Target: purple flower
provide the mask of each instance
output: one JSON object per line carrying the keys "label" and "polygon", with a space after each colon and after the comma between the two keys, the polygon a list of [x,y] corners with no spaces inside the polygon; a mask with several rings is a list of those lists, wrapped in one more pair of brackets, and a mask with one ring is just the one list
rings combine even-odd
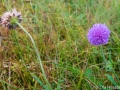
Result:
{"label": "purple flower", "polygon": [[93,45],[97,46],[107,44],[110,36],[110,31],[106,25],[104,24],[94,24],[90,30],[88,32],[87,37],[89,42]]}

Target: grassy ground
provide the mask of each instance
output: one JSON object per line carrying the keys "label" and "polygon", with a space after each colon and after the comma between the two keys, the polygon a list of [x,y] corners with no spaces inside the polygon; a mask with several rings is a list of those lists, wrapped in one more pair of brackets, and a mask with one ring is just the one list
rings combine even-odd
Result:
{"label": "grassy ground", "polygon": [[[0,9],[0,16],[4,12],[15,8],[22,13],[23,19],[21,25],[31,34],[40,53],[41,58],[44,70],[49,83],[53,90],[97,90],[101,87],[105,88],[105,86],[112,86],[106,89],[112,90],[112,88],[120,86],[120,38],[120,0],[1,0],[0,3],[1,8]],[[6,35],[6,29],[1,27],[0,26],[0,31],[3,38],[2,40],[2,44],[0,47],[0,90],[50,90],[50,87],[48,87],[42,72],[33,46],[28,36],[24,33],[20,27],[15,30],[9,30],[9,36]],[[108,44],[103,46],[101,51],[100,47],[92,46],[88,41],[86,35],[89,29],[94,23],[104,23],[108,26],[111,31],[111,36]],[[108,62],[106,65],[103,61],[104,56]]]}

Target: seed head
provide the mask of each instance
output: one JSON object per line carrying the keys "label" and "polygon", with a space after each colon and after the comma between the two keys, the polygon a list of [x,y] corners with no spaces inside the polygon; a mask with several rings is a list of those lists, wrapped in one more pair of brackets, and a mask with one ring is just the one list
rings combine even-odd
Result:
{"label": "seed head", "polygon": [[16,21],[20,23],[22,21],[22,17],[21,12],[17,12],[16,9],[14,9],[10,12],[11,11],[6,12],[1,16],[0,20],[0,24],[4,27],[5,27],[9,29],[15,29],[17,26]]}

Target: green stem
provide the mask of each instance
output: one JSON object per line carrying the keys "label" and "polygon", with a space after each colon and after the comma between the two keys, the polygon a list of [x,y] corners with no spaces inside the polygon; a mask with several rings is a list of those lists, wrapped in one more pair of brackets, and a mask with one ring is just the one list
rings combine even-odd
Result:
{"label": "green stem", "polygon": [[79,81],[77,85],[77,90],[80,90],[81,84],[83,79],[83,75],[84,71],[83,70],[80,72],[80,76]]}
{"label": "green stem", "polygon": [[52,88],[48,81],[48,79],[46,77],[45,71],[44,71],[41,58],[40,57],[39,51],[38,50],[32,37],[26,30],[22,25],[17,22],[16,23],[17,25],[21,27],[21,28],[29,37],[34,47],[36,54],[38,58],[37,58],[39,62],[40,68],[43,74],[43,77],[46,82],[46,83],[50,90],[52,90]]}

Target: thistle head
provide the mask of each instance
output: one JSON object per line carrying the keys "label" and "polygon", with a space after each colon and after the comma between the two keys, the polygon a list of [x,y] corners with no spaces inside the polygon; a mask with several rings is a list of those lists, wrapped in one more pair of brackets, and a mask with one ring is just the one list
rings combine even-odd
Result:
{"label": "thistle head", "polygon": [[19,23],[22,21],[22,17],[21,12],[17,12],[16,9],[14,9],[10,12],[11,11],[6,12],[1,16],[0,20],[0,24],[4,27],[5,27],[9,29],[15,29],[17,26],[16,22],[20,22]]}
{"label": "thistle head", "polygon": [[104,24],[97,23],[99,24],[95,24],[91,27],[93,28],[89,28],[91,29],[88,31],[87,37],[89,42],[93,45],[97,46],[107,44],[110,36],[110,31],[106,25]]}

